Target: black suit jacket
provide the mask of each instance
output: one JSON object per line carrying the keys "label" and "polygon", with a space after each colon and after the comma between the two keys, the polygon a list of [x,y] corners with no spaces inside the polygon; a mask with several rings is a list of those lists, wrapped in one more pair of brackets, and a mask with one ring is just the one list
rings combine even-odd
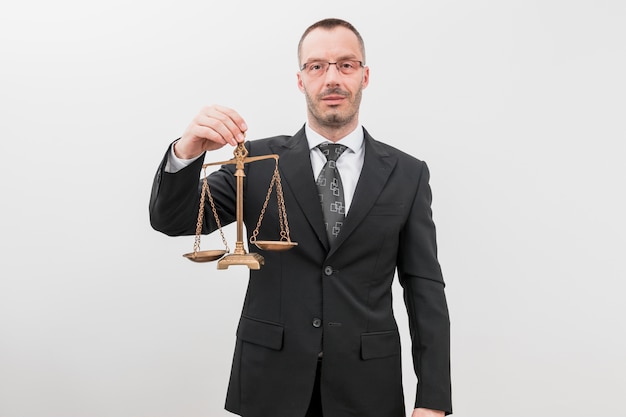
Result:
{"label": "black suit jacket", "polygon": [[[441,270],[437,258],[435,228],[432,218],[428,168],[425,163],[374,139],[365,131],[365,160],[352,203],[340,235],[332,246],[328,244],[304,128],[292,137],[282,136],[246,142],[250,156],[277,153],[291,237],[299,246],[284,252],[263,251],[251,245],[249,251],[262,254],[266,264],[259,270],[252,270],[240,320],[226,404],[228,410],[246,417],[287,417],[304,416],[311,395],[319,352],[323,351],[321,393],[325,417],[405,417],[401,370],[400,337],[392,309],[392,283],[396,270],[403,289],[409,319],[414,367],[418,380],[416,406],[451,411],[449,340],[449,319]],[[155,229],[172,236],[195,234],[199,195],[198,181],[203,158],[174,174],[163,172],[167,154],[156,174],[150,202],[151,224]],[[248,238],[256,226],[275,166],[274,159],[246,164],[244,186],[244,219]],[[222,224],[236,220],[236,185],[233,165],[227,165],[209,176],[210,189]],[[279,240],[278,212],[275,197],[266,209],[258,240]],[[208,203],[203,233],[217,229]]]}

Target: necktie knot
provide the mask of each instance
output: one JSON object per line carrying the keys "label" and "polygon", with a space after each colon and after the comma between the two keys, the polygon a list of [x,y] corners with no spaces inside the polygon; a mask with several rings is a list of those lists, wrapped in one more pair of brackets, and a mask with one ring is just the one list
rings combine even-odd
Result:
{"label": "necktie knot", "polygon": [[334,143],[322,143],[317,146],[322,152],[328,161],[336,161],[347,148],[345,145],[338,144]]}

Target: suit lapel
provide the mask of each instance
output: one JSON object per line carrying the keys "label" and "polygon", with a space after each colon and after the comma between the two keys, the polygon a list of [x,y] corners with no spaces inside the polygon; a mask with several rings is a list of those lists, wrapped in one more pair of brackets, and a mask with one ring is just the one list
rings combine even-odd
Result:
{"label": "suit lapel", "polygon": [[364,130],[364,143],[365,149],[364,162],[348,215],[339,235],[333,245],[329,248],[318,192],[313,176],[309,150],[304,127],[292,137],[281,144],[271,146],[273,152],[280,155],[279,166],[282,181],[289,189],[320,242],[329,251],[329,256],[336,251],[347,238],[358,226],[373,206],[384,187],[398,159],[391,155]]}
{"label": "suit lapel", "polygon": [[398,159],[390,154],[364,130],[364,141],[365,151],[363,167],[357,185],[353,199],[347,216],[340,232],[330,251],[329,256],[333,254],[357,227],[368,213],[378,198],[390,175]]}
{"label": "suit lapel", "polygon": [[[321,244],[328,250],[329,244],[326,234],[322,211],[320,205],[318,192],[313,175],[310,156],[310,152],[304,129],[303,128],[281,145],[272,146],[272,151],[280,155],[279,162],[279,170],[281,173],[281,180],[287,186],[294,197],[298,205],[317,236]],[[289,207],[286,208],[289,216]]]}

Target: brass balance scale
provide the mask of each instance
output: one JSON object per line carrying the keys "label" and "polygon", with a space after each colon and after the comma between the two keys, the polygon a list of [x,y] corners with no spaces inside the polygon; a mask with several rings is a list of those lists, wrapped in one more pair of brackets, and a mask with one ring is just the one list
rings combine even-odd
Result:
{"label": "brass balance scale", "polygon": [[[182,255],[193,262],[205,262],[218,261],[217,269],[226,269],[232,265],[244,265],[251,269],[259,269],[264,263],[264,257],[257,253],[246,253],[243,242],[243,192],[244,164],[269,159],[275,159],[275,168],[261,212],[255,229],[249,241],[260,249],[268,251],[284,251],[292,248],[298,244],[290,240],[289,229],[284,201],[282,186],[278,166],[278,155],[274,154],[248,157],[248,152],[244,145],[240,142],[233,152],[234,156],[231,160],[203,164],[203,179],[193,252]],[[208,184],[206,168],[214,165],[236,165],[235,176],[237,181],[236,186],[236,214],[237,238],[234,253],[230,254],[230,249],[224,235],[214,202]],[[225,250],[200,250],[200,245],[205,203],[205,195],[209,201]],[[276,191],[278,206],[278,213],[280,228],[280,241],[266,241],[257,239],[262,221],[274,187],[276,187]]]}

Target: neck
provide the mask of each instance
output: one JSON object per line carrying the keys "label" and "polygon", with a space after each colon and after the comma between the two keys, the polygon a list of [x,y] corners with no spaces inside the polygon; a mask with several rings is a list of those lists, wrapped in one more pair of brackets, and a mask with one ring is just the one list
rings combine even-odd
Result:
{"label": "neck", "polygon": [[320,124],[314,118],[308,117],[308,122],[311,129],[322,136],[330,141],[335,143],[339,141],[353,131],[358,125],[358,118],[356,117],[348,123],[340,126],[324,125]]}

